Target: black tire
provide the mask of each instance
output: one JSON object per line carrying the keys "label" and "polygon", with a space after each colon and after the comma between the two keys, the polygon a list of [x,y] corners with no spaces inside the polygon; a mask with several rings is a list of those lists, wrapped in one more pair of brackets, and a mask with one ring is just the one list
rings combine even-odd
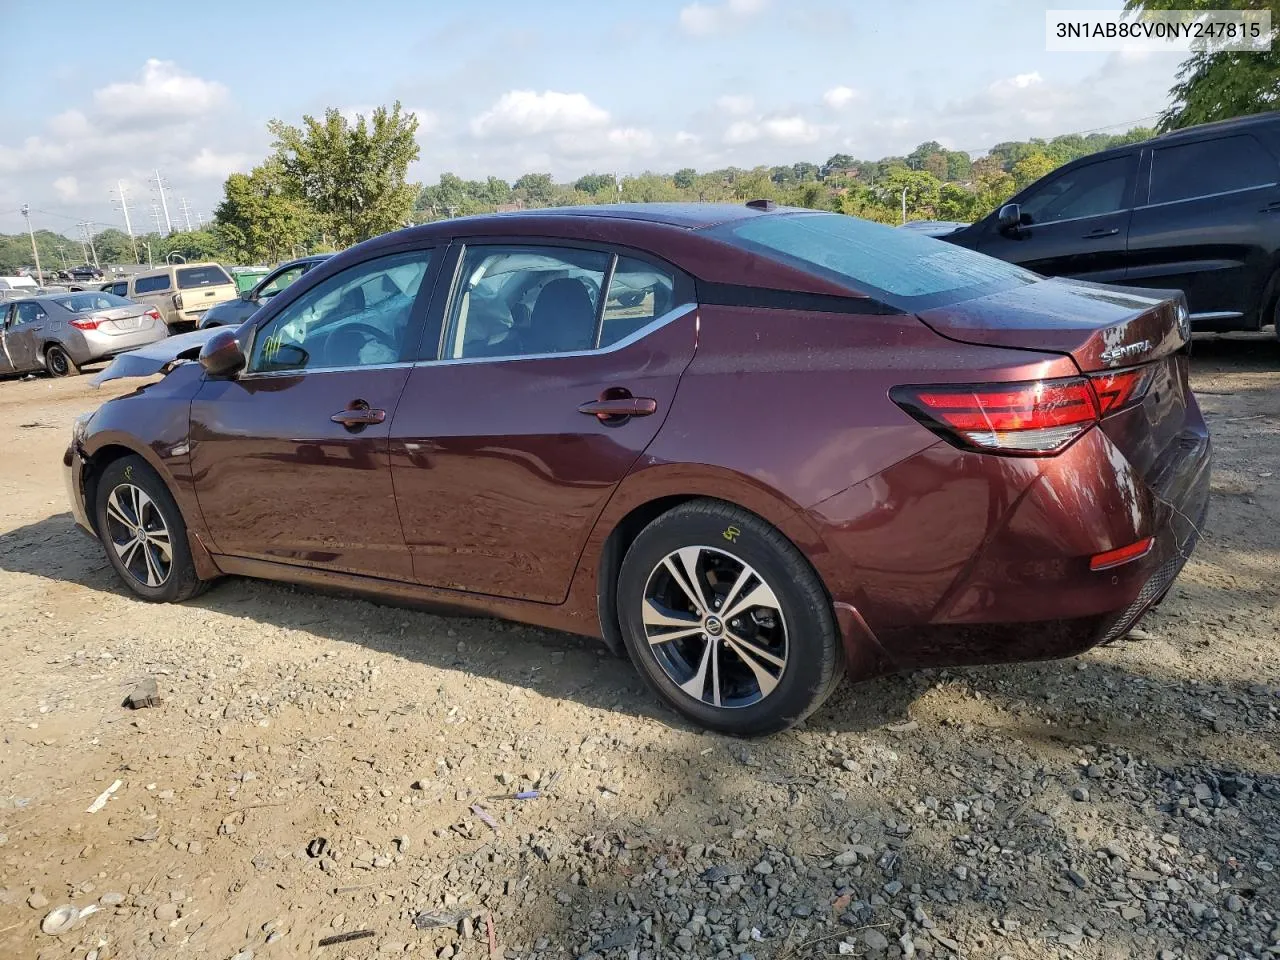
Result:
{"label": "black tire", "polygon": [[44,356],[45,368],[49,375],[56,378],[79,375],[80,371],[78,367],[60,344],[51,344],[46,347]]}
{"label": "black tire", "polygon": [[[777,530],[753,514],[719,500],[697,500],[680,505],[652,521],[634,540],[622,563],[616,592],[620,627],[629,654],[648,683],[676,710],[700,726],[736,736],[759,736],[781,731],[802,721],[825,702],[844,676],[843,652],[829,598],[815,571],[795,546]],[[704,599],[712,598],[700,620],[691,603],[676,615],[702,627],[684,627],[684,631],[718,628],[709,641],[706,633],[675,641],[650,643],[650,633],[681,632],[673,623],[653,625],[653,617],[671,611],[690,595],[669,571],[665,559],[685,548],[699,549],[694,562]],[[737,604],[717,595],[722,584],[735,580],[724,593],[731,593],[739,575],[746,578],[736,597],[770,595],[777,603],[743,608],[743,614],[721,624],[715,614]],[[740,646],[769,653],[782,667],[758,658],[750,668]],[[683,674],[702,695],[695,698],[677,682]],[[756,594],[752,584],[766,585],[770,594]],[[758,667],[772,686],[766,691]],[[749,632],[752,646],[743,642]],[[672,561],[679,567],[684,556]]]}
{"label": "black tire", "polygon": [[[109,463],[98,482],[94,507],[96,526],[108,559],[122,581],[140,598],[153,602],[181,602],[199,594],[208,584],[197,576],[190,551],[185,523],[176,503],[157,472],[140,456],[130,455]],[[155,539],[135,544],[128,534],[140,525],[133,522],[140,513],[142,527]],[[167,533],[169,552],[167,568],[159,534],[162,527]],[[131,492],[140,490],[148,502],[138,512]],[[122,515],[129,523],[121,522]]]}

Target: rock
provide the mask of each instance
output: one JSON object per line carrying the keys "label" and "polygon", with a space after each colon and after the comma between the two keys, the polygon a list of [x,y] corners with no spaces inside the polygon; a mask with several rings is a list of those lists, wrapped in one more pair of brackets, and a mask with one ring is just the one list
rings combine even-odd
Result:
{"label": "rock", "polygon": [[38,910],[47,907],[49,900],[42,892],[36,889],[27,899],[27,903],[30,908]]}
{"label": "rock", "polygon": [[177,920],[180,914],[179,906],[175,903],[171,903],[160,904],[154,911],[154,918],[163,923],[171,923]]}
{"label": "rock", "polygon": [[1084,889],[1088,884],[1088,880],[1081,874],[1073,869],[1066,869],[1065,875],[1077,888]]}
{"label": "rock", "polygon": [[1238,894],[1230,894],[1225,901],[1225,906],[1227,910],[1233,913],[1239,913],[1243,911],[1245,906],[1244,901]]}
{"label": "rock", "polygon": [[125,894],[117,892],[107,892],[101,896],[99,901],[103,906],[112,907],[122,904],[126,898]]}
{"label": "rock", "polygon": [[869,929],[863,932],[863,941],[872,953],[882,953],[888,950],[889,944],[887,937],[882,934],[879,930],[873,929]]}
{"label": "rock", "polygon": [[756,873],[765,876],[771,875],[774,871],[773,865],[767,860],[762,860],[752,869]]}
{"label": "rock", "polygon": [[159,706],[161,701],[158,691],[157,680],[153,677],[149,677],[138,682],[130,693],[125,698],[122,705],[127,708],[135,710]]}
{"label": "rock", "polygon": [[1077,786],[1072,791],[1071,795],[1073,800],[1080,802],[1086,802],[1090,799],[1090,795],[1088,789],[1081,786]]}

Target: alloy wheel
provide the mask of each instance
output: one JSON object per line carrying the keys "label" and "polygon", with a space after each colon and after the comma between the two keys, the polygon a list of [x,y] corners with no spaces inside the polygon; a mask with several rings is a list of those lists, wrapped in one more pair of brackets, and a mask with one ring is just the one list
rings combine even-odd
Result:
{"label": "alloy wheel", "polygon": [[775,591],[754,568],[728,551],[706,546],[687,546],[668,554],[650,572],[643,596],[642,620],[650,650],[662,670],[686,695],[716,708],[739,708],[752,706],[770,695],[777,687],[787,667],[788,637],[785,619]]}
{"label": "alloy wheel", "polygon": [[168,579],[172,568],[173,558],[170,533],[163,516],[153,499],[139,487],[126,482],[115,487],[108,496],[106,507],[107,539],[117,555],[124,570],[142,585],[154,588],[162,586]]}

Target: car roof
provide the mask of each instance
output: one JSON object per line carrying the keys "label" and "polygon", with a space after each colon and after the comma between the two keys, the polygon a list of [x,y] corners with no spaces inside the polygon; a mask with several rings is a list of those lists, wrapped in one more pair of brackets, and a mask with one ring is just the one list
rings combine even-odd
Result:
{"label": "car roof", "polygon": [[159,266],[133,275],[127,279],[136,279],[140,278],[166,274],[173,270],[191,267],[195,267],[216,266],[221,267],[220,263],[213,261],[205,261],[201,262],[187,262],[176,264],[170,264]]}
{"label": "car roof", "polygon": [[1171,140],[1191,139],[1207,133],[1232,132],[1280,122],[1280,110],[1266,112],[1201,124],[1169,131],[1161,134],[1146,143],[1166,144]]}
{"label": "car roof", "polygon": [[772,207],[768,211],[741,204],[685,202],[664,203],[629,203],[584,205],[542,208],[461,217],[426,225],[435,226],[446,224],[469,228],[475,225],[490,225],[500,228],[503,223],[522,220],[569,217],[602,220],[628,220],[694,230],[729,222],[797,208]]}

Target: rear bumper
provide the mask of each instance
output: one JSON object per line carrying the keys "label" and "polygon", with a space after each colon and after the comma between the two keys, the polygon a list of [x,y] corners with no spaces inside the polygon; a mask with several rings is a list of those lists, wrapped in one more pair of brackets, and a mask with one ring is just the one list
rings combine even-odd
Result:
{"label": "rear bumper", "polygon": [[[1098,429],[1051,461],[995,458],[938,445],[821,505],[822,516],[813,517],[843,569],[834,576],[822,571],[835,601],[856,607],[866,625],[867,639],[846,633],[846,646],[874,643],[880,668],[865,669],[869,658],[849,653],[850,673],[859,678],[894,668],[957,666],[1062,658],[1121,637],[1167,592],[1196,547],[1207,511],[1212,461],[1211,442],[1197,408],[1191,407],[1182,430],[1153,468],[1140,477]],[[1151,536],[1154,547],[1144,557],[1101,572],[1089,569],[1089,558]]]}
{"label": "rear bumper", "polygon": [[164,339],[169,335],[169,331],[162,323],[155,326],[133,332],[112,335],[93,331],[86,331],[83,335],[85,356],[76,360],[80,363],[106,359],[131,350],[146,346]]}

